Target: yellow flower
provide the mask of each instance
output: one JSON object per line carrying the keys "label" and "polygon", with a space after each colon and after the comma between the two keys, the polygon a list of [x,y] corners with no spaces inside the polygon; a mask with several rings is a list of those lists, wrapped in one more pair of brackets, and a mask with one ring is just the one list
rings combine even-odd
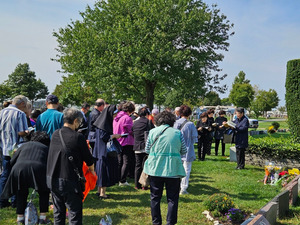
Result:
{"label": "yellow flower", "polygon": [[289,175],[299,175],[300,173],[300,171],[298,169],[294,168],[293,169],[289,169],[288,171]]}

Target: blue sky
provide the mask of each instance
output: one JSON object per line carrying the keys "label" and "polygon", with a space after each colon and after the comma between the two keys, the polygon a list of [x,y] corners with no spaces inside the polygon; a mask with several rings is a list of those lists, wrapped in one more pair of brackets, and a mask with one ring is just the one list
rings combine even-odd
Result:
{"label": "blue sky", "polygon": [[[281,100],[279,105],[284,105],[286,66],[288,60],[300,58],[300,1],[289,0],[205,0],[209,5],[216,3],[221,11],[234,25],[235,34],[230,39],[229,51],[224,53],[225,57],[220,66],[228,76],[223,83],[229,85],[229,90],[235,77],[241,69],[245,72],[252,85],[258,85],[260,89],[275,89],[278,93]],[[11,0],[9,1],[1,1],[0,8],[0,82],[6,81],[8,74],[13,72],[18,63],[29,63],[31,70],[35,71],[38,78],[45,82],[51,92],[59,82],[62,74],[55,72],[61,68],[59,64],[49,59],[55,57],[57,43],[51,32],[65,26],[72,20],[80,19],[79,11],[84,11],[87,4],[93,5],[94,0]],[[227,97],[228,93],[220,97]]]}

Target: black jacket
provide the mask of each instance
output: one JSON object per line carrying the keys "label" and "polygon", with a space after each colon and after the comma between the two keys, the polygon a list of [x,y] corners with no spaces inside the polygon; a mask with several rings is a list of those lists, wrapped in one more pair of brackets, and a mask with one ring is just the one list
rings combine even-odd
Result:
{"label": "black jacket", "polygon": [[[76,185],[73,187],[79,191],[80,187],[78,182],[78,177],[74,170],[73,166],[68,159],[67,155],[63,149],[59,134],[59,130],[57,130],[53,133],[52,137],[49,150],[47,164],[47,185],[51,190],[52,186],[53,179],[59,180],[70,181]],[[83,161],[86,161],[87,166],[91,166],[94,162],[94,159],[89,150],[86,141],[83,136],[83,135],[67,127],[62,127],[62,136],[68,151],[70,151],[74,159],[76,165],[81,175],[82,175],[82,171]]]}
{"label": "black jacket", "polygon": [[46,183],[46,170],[48,151],[48,147],[40,142],[36,142],[30,141],[31,142],[24,143],[14,154],[10,162],[12,169],[5,186],[2,196],[7,199],[14,194],[17,194],[17,190],[22,190],[32,188],[39,191],[47,191],[48,189]]}
{"label": "black jacket", "polygon": [[248,146],[248,135],[249,121],[247,117],[243,116],[239,121],[238,117],[235,121],[232,121],[236,124],[235,133],[235,144],[237,148],[247,148]]}
{"label": "black jacket", "polygon": [[145,136],[145,131],[148,131],[154,127],[153,123],[145,117],[140,117],[139,119],[134,121],[132,128],[134,139],[134,143],[133,150],[136,151],[140,151],[145,149],[145,141],[146,143]]}
{"label": "black jacket", "polygon": [[226,127],[219,128],[219,126],[222,126],[223,122],[227,122],[227,118],[226,117],[222,117],[220,116],[216,118],[215,123],[217,123],[215,134],[215,139],[223,139],[224,133],[226,129]]}
{"label": "black jacket", "polygon": [[[197,122],[196,126],[198,133],[198,139],[200,139],[200,138],[205,140],[209,140],[211,135],[210,136],[210,131],[207,129],[205,128],[211,128],[211,125],[208,119],[204,124],[201,119]],[[200,131],[197,129],[199,128],[201,127],[204,128]]]}

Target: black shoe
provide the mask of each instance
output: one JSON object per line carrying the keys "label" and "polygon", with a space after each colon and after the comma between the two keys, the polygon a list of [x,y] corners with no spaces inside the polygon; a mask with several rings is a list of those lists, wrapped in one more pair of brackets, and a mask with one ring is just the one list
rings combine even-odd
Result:
{"label": "black shoe", "polygon": [[49,225],[53,224],[52,221],[46,218],[47,219],[39,219],[39,223],[38,224],[40,225],[45,224],[49,224]]}
{"label": "black shoe", "polygon": [[94,194],[98,197],[100,196],[100,193],[99,194],[98,192]]}
{"label": "black shoe", "polygon": [[240,170],[241,168],[240,167],[236,167],[236,170]]}

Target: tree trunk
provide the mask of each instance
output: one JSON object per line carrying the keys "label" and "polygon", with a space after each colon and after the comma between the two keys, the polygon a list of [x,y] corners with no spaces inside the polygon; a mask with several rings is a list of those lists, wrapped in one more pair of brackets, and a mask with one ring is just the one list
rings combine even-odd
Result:
{"label": "tree trunk", "polygon": [[146,103],[147,105],[150,109],[151,110],[153,109],[154,101],[154,92],[156,84],[156,82],[146,80],[145,82],[146,96]]}

